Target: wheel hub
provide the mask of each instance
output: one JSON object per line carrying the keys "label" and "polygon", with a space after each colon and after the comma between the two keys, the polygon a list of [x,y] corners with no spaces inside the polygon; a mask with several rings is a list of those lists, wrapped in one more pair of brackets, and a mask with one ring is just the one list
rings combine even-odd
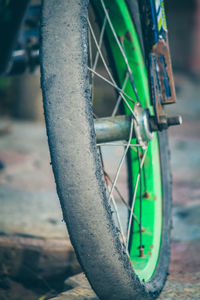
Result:
{"label": "wheel hub", "polygon": [[179,125],[183,122],[180,116],[170,117],[165,117],[165,122],[163,121],[164,126],[161,128],[157,126],[156,118],[150,115],[149,109],[145,109],[137,102],[134,107],[134,115],[124,115],[120,116],[110,117],[95,119],[94,124],[95,124],[96,140],[97,144],[113,142],[117,141],[128,140],[130,136],[131,121],[133,117],[133,131],[132,138],[137,138],[138,143],[144,150],[147,146],[148,142],[152,140],[154,135],[154,131],[159,131],[166,129],[170,126]]}
{"label": "wheel hub", "polygon": [[139,103],[136,103],[134,109],[134,115],[128,115],[112,117],[102,118],[96,119],[95,122],[96,140],[98,144],[112,142],[122,140],[128,140],[130,136],[131,126],[131,121],[133,118],[133,131],[132,138],[137,138],[138,142],[142,148],[146,148],[147,144],[153,137],[153,132],[150,126],[150,114],[148,110],[143,108]]}

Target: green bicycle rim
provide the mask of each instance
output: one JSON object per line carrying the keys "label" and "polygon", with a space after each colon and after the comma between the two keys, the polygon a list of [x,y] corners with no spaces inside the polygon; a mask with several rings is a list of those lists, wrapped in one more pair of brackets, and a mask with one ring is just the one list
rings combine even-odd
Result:
{"label": "green bicycle rim", "polygon": [[[146,282],[151,280],[156,268],[158,262],[161,243],[162,231],[162,190],[159,145],[158,137],[156,133],[153,138],[149,143],[143,168],[141,173],[142,189],[142,228],[143,226],[142,241],[144,255],[140,258],[138,248],[140,244],[139,226],[137,222],[133,220],[129,245],[129,256],[134,270],[140,279]],[[127,59],[132,72],[140,103],[144,108],[148,108],[152,115],[154,113],[150,98],[147,72],[138,38],[137,33],[125,1],[119,0],[104,0],[109,16],[117,36],[126,54]],[[122,87],[124,81],[127,73],[127,67],[108,23],[106,26],[106,36],[109,43],[110,55],[115,67],[118,83]],[[135,187],[139,170],[138,154],[132,149],[130,149],[130,165],[132,181],[132,187]],[[104,14],[101,1],[91,1],[94,7],[95,12],[98,16],[101,22],[103,22]],[[134,207],[134,214],[139,220],[140,208],[140,188],[137,191]],[[128,80],[124,90],[132,99],[136,101],[136,97],[131,84],[130,80]],[[124,108],[126,114],[130,115],[132,113],[125,103]],[[128,99],[126,99],[132,109],[134,109],[134,104]],[[135,144],[136,140],[133,139],[130,143]],[[143,155],[141,148],[139,155]]]}

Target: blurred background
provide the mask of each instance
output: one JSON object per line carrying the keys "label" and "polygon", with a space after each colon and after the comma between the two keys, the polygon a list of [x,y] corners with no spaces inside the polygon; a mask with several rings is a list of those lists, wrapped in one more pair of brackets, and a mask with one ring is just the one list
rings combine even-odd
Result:
{"label": "blurred background", "polygon": [[[44,122],[39,69],[35,69],[31,75],[28,70],[21,76],[4,77],[0,79],[0,211],[0,299],[48,299],[68,286],[64,282],[66,278],[81,272],[64,225],[51,169]],[[168,108],[170,114],[181,114],[183,118],[183,126],[169,129],[169,138],[171,153],[171,162],[173,178],[173,219],[172,242],[172,256],[168,281],[163,293],[160,299],[200,299],[200,261],[199,257],[200,245],[200,130],[200,0],[184,0],[180,1],[166,0],[165,4],[166,8],[171,52],[177,95],[177,104]],[[36,6],[40,1],[35,1]]]}

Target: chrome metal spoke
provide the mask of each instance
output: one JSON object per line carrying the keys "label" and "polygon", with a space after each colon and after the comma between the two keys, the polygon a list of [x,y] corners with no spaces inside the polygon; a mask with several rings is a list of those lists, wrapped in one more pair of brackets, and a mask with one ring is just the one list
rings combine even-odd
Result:
{"label": "chrome metal spoke", "polygon": [[130,131],[129,140],[125,150],[121,159],[118,167],[117,170],[113,183],[110,194],[108,200],[109,202],[111,197],[116,184],[117,180],[118,179],[121,168],[127,153],[131,142],[133,131],[133,125],[134,123],[132,118],[131,122]]}
{"label": "chrome metal spoke", "polygon": [[119,91],[120,95],[132,113],[135,118],[135,115],[132,109],[127,101],[124,96],[125,96],[130,100],[133,102],[135,102],[130,96],[125,93],[122,89],[118,87],[109,69],[104,58],[101,50],[99,46],[93,30],[90,22],[88,18],[88,24],[92,35],[96,46],[105,68],[111,80],[111,81],[107,79],[95,71],[95,70],[88,67],[89,70],[94,74],[112,86],[117,90]]}
{"label": "chrome metal spoke", "polygon": [[[111,116],[115,116],[116,114],[122,99],[121,93],[120,95],[119,95],[114,108]],[[128,80],[128,75],[127,73],[122,87],[122,91],[124,91],[125,88]]]}
{"label": "chrome metal spoke", "polygon": [[[130,206],[126,201],[120,192],[117,186],[115,186],[115,190],[119,196],[121,200],[126,206],[129,211],[131,211],[131,207]],[[140,224],[140,223],[138,219],[134,213],[133,212],[133,216],[134,220],[138,223],[139,226]],[[113,184],[113,182],[109,175],[107,175],[109,174],[105,172],[105,171],[104,169],[104,173],[106,173],[106,175],[111,184]],[[142,230],[144,230],[144,229],[141,225]]]}
{"label": "chrome metal spoke", "polygon": [[[123,143],[119,144],[115,143],[98,143],[100,144],[96,144],[96,146],[110,146],[115,147],[113,146],[120,147],[125,147],[123,146],[127,147],[129,145],[127,143]],[[142,147],[138,144],[130,144],[129,147]]]}
{"label": "chrome metal spoke", "polygon": [[[104,34],[107,21],[107,20],[106,16],[105,16],[103,24],[100,35],[99,40],[98,46],[100,50],[102,45],[103,39]],[[94,63],[92,67],[93,70],[96,70],[96,68],[100,54],[98,50],[95,57]],[[94,76],[94,73],[91,75]]]}
{"label": "chrome metal spoke", "polygon": [[[92,47],[91,34],[89,31],[88,35],[89,43],[89,63],[92,68],[93,65],[93,60]],[[90,77],[89,81],[90,79],[90,83],[91,99],[91,100],[93,104],[94,96],[93,82],[93,78],[92,73]]]}
{"label": "chrome metal spoke", "polygon": [[114,84],[110,81],[92,69],[88,67],[88,70],[92,72],[97,76],[112,86],[121,93],[122,99],[123,99],[125,103],[128,107],[134,117],[137,123],[137,120],[134,112],[127,100],[126,100],[124,96],[125,96],[130,100],[133,102],[135,101],[130,97],[116,85]]}
{"label": "chrome metal spoke", "polygon": [[[112,203],[114,207],[117,219],[117,220],[119,227],[122,238],[124,245],[125,247],[126,245],[126,239],[124,234],[123,227],[121,222],[119,213],[116,202],[112,193],[111,197]],[[109,185],[108,186],[108,191],[111,192],[111,189]]]}
{"label": "chrome metal spoke", "polygon": [[91,68],[93,65],[93,61],[92,48],[91,35],[90,31],[88,34],[89,44],[89,62]]}
{"label": "chrome metal spoke", "polygon": [[99,46],[93,30],[90,22],[88,18],[88,23],[90,30],[91,33],[93,38],[99,54],[101,58],[105,68],[112,82],[115,86],[117,86],[115,81],[110,71],[104,58],[101,50]]}
{"label": "chrome metal spoke", "polygon": [[[111,197],[112,201],[115,211],[117,219],[121,234],[123,241],[125,247],[126,245],[126,240],[123,229],[119,214],[118,208],[117,207],[116,202],[113,195]],[[101,161],[104,174],[106,173],[107,175],[107,177],[105,176],[104,175],[106,183],[108,190],[109,193],[111,189],[108,181],[109,175],[105,172],[103,158],[102,154],[101,147],[98,147]]]}
{"label": "chrome metal spoke", "polygon": [[[122,201],[129,211],[131,211],[131,207],[129,205],[125,200],[121,193],[117,187],[118,186],[115,186],[115,190],[119,196],[121,201]],[[113,182],[108,173],[107,174],[104,169],[104,172],[104,173],[106,177],[107,177],[111,184],[113,184]],[[140,223],[138,219],[133,212],[133,217],[135,221],[136,221],[139,226],[140,226]],[[142,230],[144,230],[144,229],[141,225]]]}
{"label": "chrome metal spoke", "polygon": [[[125,53],[123,48],[118,38],[114,28],[113,26],[107,10],[106,8],[103,0],[100,0],[105,14],[108,20],[109,25],[110,25],[111,30],[118,45],[125,62],[131,83],[131,84],[134,83],[133,75],[129,64]],[[139,99],[136,87],[135,88],[135,83],[133,87],[133,89],[137,100],[139,103]]]}
{"label": "chrome metal spoke", "polygon": [[[138,102],[139,102],[139,98],[136,86],[134,81],[133,74],[129,72],[129,71],[128,69],[128,74],[130,81],[132,87],[136,97],[137,101]],[[125,55],[126,57],[126,51],[123,43],[122,42],[123,48]]]}
{"label": "chrome metal spoke", "polygon": [[100,74],[98,73],[94,70],[89,67],[88,66],[89,71],[90,71],[103,80],[113,87],[117,90],[122,94],[122,99],[123,97],[123,95],[127,97],[128,99],[134,103],[136,102],[127,94],[120,88],[114,83],[109,80]]}
{"label": "chrome metal spoke", "polygon": [[[88,24],[93,38],[96,46],[98,50],[99,54],[101,58],[105,68],[110,78],[112,83],[111,85],[117,89],[120,93],[124,94],[127,98],[133,102],[135,102],[132,98],[123,91],[123,89],[120,89],[117,85],[110,71],[104,58],[101,50],[99,46],[93,30],[91,24],[89,20],[88,19]],[[98,73],[94,70],[96,69],[91,69],[89,70],[93,72],[93,74],[97,75],[98,74],[101,79],[103,77],[105,81],[106,78],[102,76]],[[107,82],[109,81],[110,83],[109,79]],[[122,94],[121,97],[123,97]]]}
{"label": "chrome metal spoke", "polygon": [[[116,185],[114,188],[120,198],[121,202],[122,201],[129,211],[131,211],[131,208],[128,203],[127,203],[117,187]],[[107,177],[108,181],[113,185],[113,182],[111,178],[108,173],[104,170],[104,176]]]}
{"label": "chrome metal spoke", "polygon": [[[141,171],[142,173],[140,162],[140,156],[139,149],[138,147],[137,157],[138,155],[139,166],[140,182],[140,199],[139,203],[140,209],[139,222],[140,220],[139,230],[140,240],[139,253],[139,257],[144,257],[144,249],[143,249],[144,247],[142,242],[143,238],[142,233],[142,190],[143,186],[142,182],[142,178]],[[143,149],[142,151],[142,156],[143,154]]]}
{"label": "chrome metal spoke", "polygon": [[[126,249],[128,250],[128,246],[130,237],[131,223],[132,225],[133,212],[136,198],[137,190],[140,178],[140,173],[141,175],[140,171],[137,176],[134,192],[131,208],[131,211],[129,221],[127,235]],[[140,165],[140,169],[142,169],[146,156],[148,148],[148,146],[145,151],[142,159]]]}

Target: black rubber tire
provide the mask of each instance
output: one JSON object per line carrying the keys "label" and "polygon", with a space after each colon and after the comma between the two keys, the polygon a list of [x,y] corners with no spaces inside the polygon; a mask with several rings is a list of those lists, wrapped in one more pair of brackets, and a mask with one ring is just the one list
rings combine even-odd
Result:
{"label": "black rubber tire", "polygon": [[168,270],[170,241],[169,234],[171,226],[171,182],[169,168],[169,160],[167,138],[165,131],[159,135],[163,184],[163,228],[162,243],[158,265],[151,281],[146,283],[140,282],[134,271],[127,255],[123,248],[112,220],[110,208],[107,201],[100,159],[96,151],[94,125],[90,100],[89,83],[87,69],[87,12],[88,0],[43,0],[41,26],[41,81],[48,138],[53,170],[63,214],[72,242],[80,263],[93,288],[100,299],[111,300],[146,299],[153,299],[158,296],[165,282]]}

